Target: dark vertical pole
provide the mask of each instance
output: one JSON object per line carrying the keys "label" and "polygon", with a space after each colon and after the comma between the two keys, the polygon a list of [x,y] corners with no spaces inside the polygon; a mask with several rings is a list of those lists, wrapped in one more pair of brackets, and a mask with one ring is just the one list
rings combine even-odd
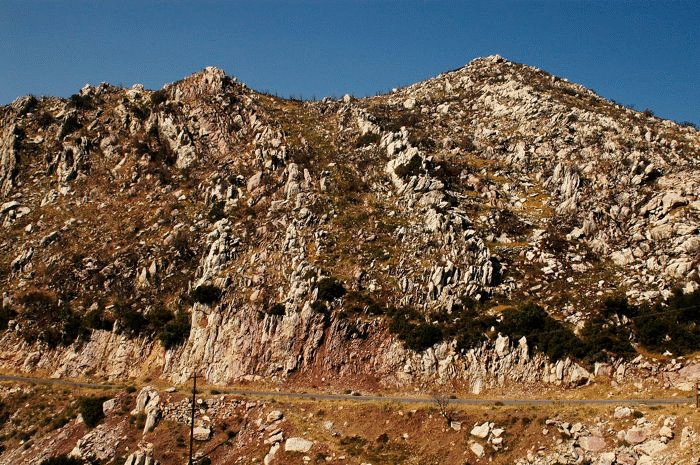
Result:
{"label": "dark vertical pole", "polygon": [[695,394],[696,408],[700,408],[699,387],[700,388],[699,384],[697,381],[695,384]]}
{"label": "dark vertical pole", "polygon": [[194,375],[194,379],[192,395],[192,399],[191,422],[190,440],[189,455],[189,460],[188,464],[193,465],[193,436],[194,424],[195,410],[196,398],[195,400],[196,392],[196,382],[197,376],[195,371]]}

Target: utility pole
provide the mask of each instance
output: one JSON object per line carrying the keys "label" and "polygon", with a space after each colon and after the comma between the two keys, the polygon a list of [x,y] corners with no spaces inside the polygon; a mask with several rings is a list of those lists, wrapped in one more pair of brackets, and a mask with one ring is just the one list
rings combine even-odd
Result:
{"label": "utility pole", "polygon": [[195,369],[194,375],[194,379],[192,395],[191,423],[190,437],[189,454],[189,460],[188,465],[194,465],[193,458],[193,434],[194,426],[195,410],[196,398],[195,400],[196,392],[196,385],[197,373]]}
{"label": "utility pole", "polygon": [[700,395],[699,397],[700,391],[700,386],[698,382],[696,382],[695,385],[695,398],[696,408],[700,408]]}

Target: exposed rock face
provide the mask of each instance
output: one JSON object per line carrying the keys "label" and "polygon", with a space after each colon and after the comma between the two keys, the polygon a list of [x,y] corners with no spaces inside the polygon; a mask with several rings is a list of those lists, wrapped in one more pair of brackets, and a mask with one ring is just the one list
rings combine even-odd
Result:
{"label": "exposed rock face", "polygon": [[143,434],[150,432],[155,426],[161,415],[160,398],[159,392],[151,386],[146,386],[140,391],[136,401],[136,406],[131,415],[145,414],[146,418],[144,425]]}
{"label": "exposed rock face", "polygon": [[[459,349],[454,337],[417,353],[404,347],[382,314],[395,307],[413,309],[433,326],[432,315],[455,315],[467,300],[535,300],[554,316],[579,329],[607,296],[623,288],[634,302],[651,301],[679,286],[691,293],[699,287],[700,214],[697,131],[620,107],[577,85],[495,56],[476,60],[460,69],[376,98],[291,102],[256,93],[212,67],[153,93],[137,86],[127,90],[106,85],[87,87],[74,99],[22,99],[0,110],[0,190],[4,292],[16,303],[34,288],[78,315],[98,315],[84,339],[67,345],[42,343],[52,334],[63,341],[68,333],[62,320],[47,321],[45,332],[29,333],[33,323],[22,309],[0,338],[0,361],[4,368],[25,371],[44,369],[57,377],[93,374],[114,379],[150,373],[183,383],[199,365],[210,382],[289,379],[300,373],[326,375],[333,380],[375,378],[386,386],[457,381],[475,393],[510,382],[581,386],[600,376],[619,381],[640,371],[656,376],[665,369],[678,383],[690,380],[690,372],[611,360],[591,372],[570,359],[549,360],[526,341],[490,334],[490,341]],[[137,335],[120,331],[127,308],[149,317],[164,309],[189,315],[190,335],[167,350],[156,336],[164,323],[154,323]],[[340,280],[349,294],[322,303],[318,283],[330,275]],[[194,300],[192,291],[210,286],[222,293],[212,300]]]}

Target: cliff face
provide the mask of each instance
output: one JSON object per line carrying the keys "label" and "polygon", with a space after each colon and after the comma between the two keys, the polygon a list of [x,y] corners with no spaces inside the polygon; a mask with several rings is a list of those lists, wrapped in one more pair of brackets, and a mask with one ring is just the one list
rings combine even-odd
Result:
{"label": "cliff face", "polygon": [[[676,285],[691,293],[698,289],[700,136],[696,130],[621,107],[580,86],[498,57],[487,57],[430,80],[377,97],[307,102],[285,100],[255,92],[211,67],[153,93],[142,88],[86,87],[68,100],[26,97],[0,109],[0,180],[2,235],[0,269],[8,327],[0,340],[0,358],[5,368],[25,371],[42,370],[53,376],[159,376],[183,382],[197,366],[212,383],[246,380],[329,382],[395,386],[457,380],[475,392],[510,381],[579,384],[593,375],[572,361],[550,361],[521,341],[490,335],[491,340],[464,351],[450,336],[421,351],[408,350],[392,333],[383,312],[392,307],[411,307],[424,316],[456,312],[467,298],[495,303],[482,311],[498,316],[507,303],[535,300],[551,315],[578,329],[607,296],[621,292],[636,303],[669,296]],[[158,322],[138,335],[123,331],[127,315],[156,315],[162,310],[189,315],[191,329],[186,340],[166,350],[157,338]],[[85,318],[96,314],[99,320],[76,340],[65,343],[71,317]],[[333,277],[349,292],[335,299],[318,297],[322,280]],[[595,369],[614,377],[625,375],[626,364],[613,360]],[[191,298],[198,288],[222,292],[214,298]]]}

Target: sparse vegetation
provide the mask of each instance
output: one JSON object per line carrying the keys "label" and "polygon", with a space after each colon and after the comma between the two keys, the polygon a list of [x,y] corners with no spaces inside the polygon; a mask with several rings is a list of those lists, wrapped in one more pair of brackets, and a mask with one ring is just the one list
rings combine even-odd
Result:
{"label": "sparse vegetation", "polygon": [[335,278],[331,277],[327,277],[320,280],[317,285],[318,291],[318,299],[323,301],[330,302],[345,295],[346,291],[342,283]]}
{"label": "sparse vegetation", "polygon": [[210,209],[208,214],[208,218],[211,223],[214,223],[222,219],[225,215],[224,210],[225,202],[221,200],[213,203]]}
{"label": "sparse vegetation", "polygon": [[281,303],[276,303],[268,308],[266,312],[270,315],[278,316],[282,316],[285,315],[285,305]]}
{"label": "sparse vegetation", "polygon": [[416,154],[411,158],[407,164],[403,165],[399,165],[395,167],[394,171],[396,175],[404,179],[409,179],[414,176],[426,173],[422,166],[422,158]]}
{"label": "sparse vegetation", "polygon": [[58,456],[49,458],[42,461],[39,465],[85,465],[86,462],[78,458],[73,456],[63,455]]}
{"label": "sparse vegetation", "polygon": [[180,311],[172,318],[164,324],[158,334],[158,338],[165,349],[167,350],[182,344],[189,336],[191,328],[191,319],[189,314],[183,311]]}
{"label": "sparse vegetation", "polygon": [[79,410],[86,426],[92,428],[98,425],[104,417],[103,408],[103,403],[109,398],[105,397],[81,397],[79,400]]}
{"label": "sparse vegetation", "polygon": [[222,290],[215,286],[210,284],[204,284],[199,286],[198,286],[190,293],[190,297],[193,302],[197,302],[201,304],[207,305],[211,305],[217,303],[221,298],[223,294]]}
{"label": "sparse vegetation", "polygon": [[369,132],[359,137],[356,143],[356,147],[361,148],[359,147],[364,147],[369,145],[378,143],[380,140],[380,134]]}

